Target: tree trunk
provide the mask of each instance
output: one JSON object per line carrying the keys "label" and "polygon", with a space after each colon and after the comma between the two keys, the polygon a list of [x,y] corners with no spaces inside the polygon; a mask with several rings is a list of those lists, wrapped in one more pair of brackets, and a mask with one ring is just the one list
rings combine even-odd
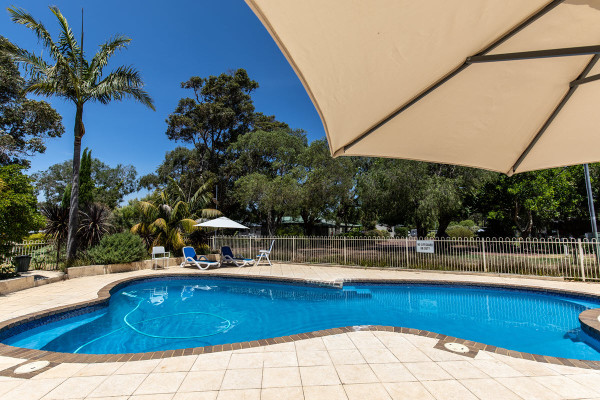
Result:
{"label": "tree trunk", "polygon": [[310,215],[308,212],[303,211],[300,213],[303,220],[303,226],[304,234],[307,236],[312,236],[314,233],[314,220]]}
{"label": "tree trunk", "polygon": [[57,249],[56,258],[56,267],[57,271],[59,269],[60,253],[61,243],[60,245],[60,240],[57,239],[56,242]]}
{"label": "tree trunk", "polygon": [[70,265],[74,261],[77,250],[77,242],[76,237],[78,225],[79,181],[80,160],[81,152],[81,141],[85,131],[82,119],[83,111],[83,105],[78,104],[76,112],[74,132],[74,142],[73,165],[71,188],[71,193],[69,215],[69,224],[67,244],[67,265]]}
{"label": "tree trunk", "polygon": [[424,227],[420,220],[417,220],[416,223],[417,233],[417,237],[420,238],[425,238],[427,235],[427,230],[425,226]]}
{"label": "tree trunk", "polygon": [[447,216],[443,216],[439,218],[438,223],[438,228],[436,233],[436,237],[440,238],[443,237],[448,237],[448,233],[447,235],[446,230],[448,227],[450,222],[451,222],[449,217]]}

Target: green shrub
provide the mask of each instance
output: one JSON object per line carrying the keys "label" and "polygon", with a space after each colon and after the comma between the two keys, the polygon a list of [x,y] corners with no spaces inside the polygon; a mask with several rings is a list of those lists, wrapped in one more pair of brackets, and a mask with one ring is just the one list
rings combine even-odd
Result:
{"label": "green shrub", "polygon": [[340,237],[355,237],[362,236],[362,233],[359,228],[355,227],[345,233],[341,233],[336,236]]}
{"label": "green shrub", "polygon": [[464,221],[460,221],[459,225],[466,227],[472,230],[478,228],[474,221],[472,220],[462,220]]}
{"label": "green shrub", "polygon": [[279,227],[276,231],[276,236],[294,236],[299,237],[304,236],[304,232],[301,226],[297,225],[286,225],[288,226]]}
{"label": "green shrub", "polygon": [[51,240],[51,237],[46,234],[43,232],[37,232],[39,233],[35,233],[31,234],[22,240],[27,241],[46,241]]}
{"label": "green shrub", "polygon": [[381,237],[386,238],[390,237],[390,233],[388,231],[384,230],[370,229],[372,230],[360,230],[360,228],[354,228],[347,232],[337,235],[339,237]]}
{"label": "green shrub", "polygon": [[401,226],[397,226],[394,228],[395,236],[395,237],[399,237],[404,238],[408,236],[410,231],[408,227]]}
{"label": "green shrub", "polygon": [[90,249],[87,253],[87,258],[94,264],[111,264],[128,263],[144,259],[148,254],[141,238],[129,232],[124,232],[111,235],[107,235],[102,238],[97,246]]}
{"label": "green shrub", "polygon": [[386,230],[382,230],[374,229],[373,230],[369,230],[364,232],[364,236],[371,237],[383,237],[385,238],[390,237],[390,233]]}
{"label": "green shrub", "polygon": [[380,268],[388,266],[384,260],[376,260],[362,259],[359,261],[359,265],[365,267],[376,267]]}
{"label": "green shrub", "polygon": [[0,280],[3,279],[7,279],[19,276],[16,270],[15,266],[9,263],[4,263],[6,264],[0,264]]}
{"label": "green shrub", "polygon": [[197,255],[206,255],[211,254],[211,249],[209,245],[205,243],[198,246],[196,252]]}
{"label": "green shrub", "polygon": [[469,228],[465,226],[459,225],[454,225],[447,228],[446,232],[450,237],[455,238],[469,238],[474,237],[474,235],[473,231]]}

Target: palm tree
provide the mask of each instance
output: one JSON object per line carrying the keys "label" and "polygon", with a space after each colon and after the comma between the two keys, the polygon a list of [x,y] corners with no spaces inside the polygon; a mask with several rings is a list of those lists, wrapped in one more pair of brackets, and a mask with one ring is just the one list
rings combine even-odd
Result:
{"label": "palm tree", "polygon": [[56,42],[41,22],[37,20],[23,9],[14,7],[8,8],[12,21],[30,28],[47,51],[51,62],[46,62],[42,57],[4,40],[0,50],[11,57],[15,61],[25,66],[30,79],[25,88],[26,92],[42,96],[63,98],[74,104],[76,108],[74,132],[74,148],[67,249],[67,261],[71,263],[76,254],[77,246],[79,179],[81,144],[85,129],[83,121],[84,105],[88,102],[99,102],[106,105],[114,100],[121,100],[125,98],[131,98],[154,110],[153,101],[147,92],[143,90],[144,84],[138,71],[132,67],[121,66],[104,76],[103,71],[112,55],[117,51],[127,47],[131,39],[118,35],[104,43],[89,61],[85,57],[83,49],[83,28],[81,36],[81,43],[78,43],[66,19],[57,7],[51,5],[50,10],[58,20],[60,31]]}
{"label": "palm tree", "polygon": [[131,232],[140,235],[148,247],[153,246],[163,246],[170,251],[179,251],[185,244],[186,236],[195,230],[196,218],[207,218],[219,216],[221,212],[215,209],[205,207],[211,200],[210,194],[207,189],[209,185],[203,185],[190,197],[186,196],[184,190],[173,180],[169,187],[159,193],[155,201],[139,201],[138,206],[142,215],[142,221],[132,227]]}
{"label": "palm tree", "polygon": [[60,257],[61,245],[66,241],[69,228],[68,221],[69,223],[69,212],[68,208],[53,204],[47,204],[41,208],[41,212],[46,219],[46,224],[44,231],[47,235],[51,236],[55,241],[57,249],[56,258],[56,266],[58,267]]}
{"label": "palm tree", "polygon": [[100,240],[105,235],[113,229],[113,225],[109,221],[111,213],[109,208],[102,204],[96,203],[88,203],[80,212],[80,222],[78,230],[78,238],[85,248],[89,248],[95,246]]}

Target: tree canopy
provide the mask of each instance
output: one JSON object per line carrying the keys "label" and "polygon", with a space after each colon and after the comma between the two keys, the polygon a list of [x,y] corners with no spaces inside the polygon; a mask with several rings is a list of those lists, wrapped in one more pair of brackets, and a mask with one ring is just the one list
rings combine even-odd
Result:
{"label": "tree canopy", "polygon": [[[91,153],[88,154],[91,162],[90,167],[90,178],[91,194],[90,198],[97,202],[104,204],[113,209],[119,205],[125,196],[136,191],[138,187],[138,183],[136,169],[131,165],[125,165],[119,164],[112,168],[98,159],[91,157]],[[46,202],[51,203],[60,203],[64,194],[68,189],[70,184],[72,167],[72,161],[68,160],[61,163],[50,166],[46,171],[42,171],[33,175],[36,182],[36,188],[44,197]],[[84,178],[84,182],[88,188],[87,182]]]}
{"label": "tree canopy", "polygon": [[[16,64],[8,57],[0,52],[0,165],[19,164],[29,166],[28,157],[45,152],[46,148],[44,141],[49,138],[60,137],[64,132],[61,116],[46,102],[27,99],[24,94],[27,82],[21,76]],[[0,35],[0,49],[5,39]]]}

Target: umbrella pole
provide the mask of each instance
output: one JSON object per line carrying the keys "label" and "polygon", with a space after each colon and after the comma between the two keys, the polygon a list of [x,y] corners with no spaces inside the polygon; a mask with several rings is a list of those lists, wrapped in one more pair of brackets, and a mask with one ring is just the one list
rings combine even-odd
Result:
{"label": "umbrella pole", "polygon": [[593,236],[594,239],[598,240],[597,231],[597,225],[594,205],[590,177],[589,168],[588,164],[584,164],[584,170],[586,186],[588,205]]}
{"label": "umbrella pole", "polygon": [[598,262],[600,260],[599,256],[600,256],[599,252],[600,248],[598,244],[597,224],[593,199],[591,184],[589,169],[589,165],[584,163],[584,171],[586,187],[588,204],[590,219],[592,229],[593,239],[595,242],[595,248],[596,258]]}

